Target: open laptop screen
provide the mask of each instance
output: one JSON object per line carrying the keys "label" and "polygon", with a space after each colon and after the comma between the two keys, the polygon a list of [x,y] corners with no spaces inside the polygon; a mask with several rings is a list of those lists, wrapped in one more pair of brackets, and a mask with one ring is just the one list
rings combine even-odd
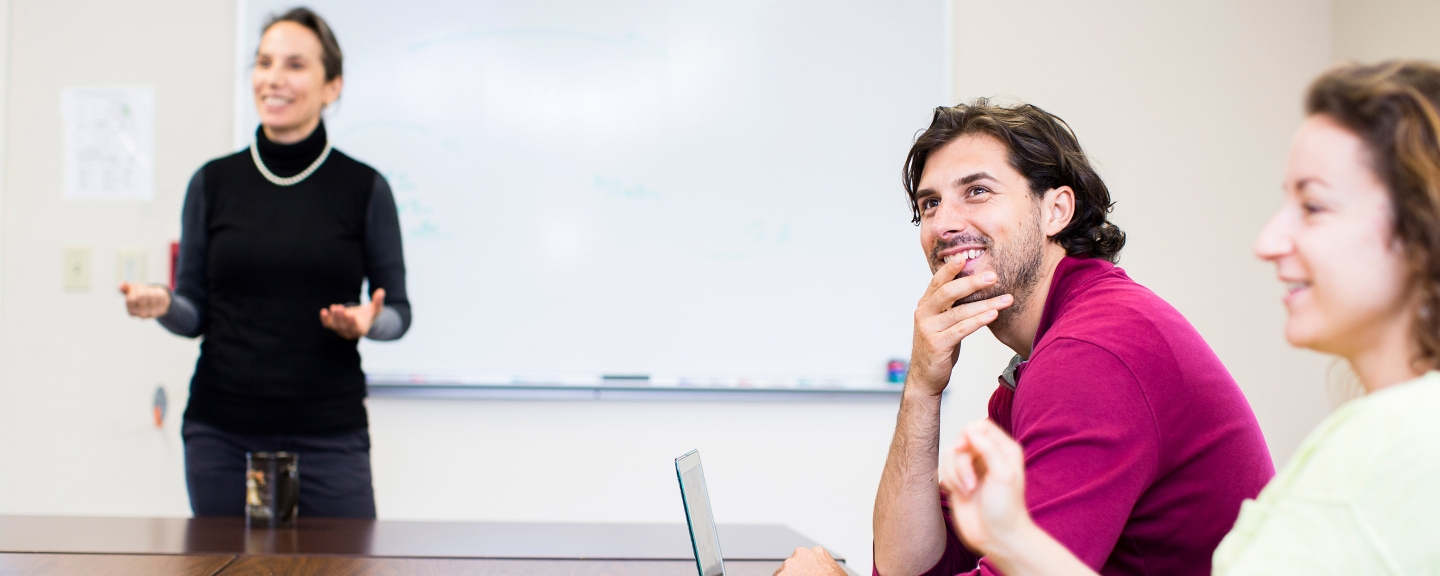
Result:
{"label": "open laptop screen", "polygon": [[695,450],[675,459],[676,468],[694,551],[700,576],[724,576],[723,562],[717,533],[710,505],[699,454]]}

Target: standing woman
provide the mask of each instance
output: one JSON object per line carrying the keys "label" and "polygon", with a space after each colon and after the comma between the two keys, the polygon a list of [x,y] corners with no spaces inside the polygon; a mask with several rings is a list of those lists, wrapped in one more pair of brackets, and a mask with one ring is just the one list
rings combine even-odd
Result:
{"label": "standing woman", "polygon": [[[182,428],[189,496],[195,516],[236,516],[244,514],[246,452],[287,451],[297,453],[303,474],[299,507],[304,516],[375,518],[371,477],[365,379],[356,345],[359,337],[395,341],[407,331],[411,317],[396,206],[386,180],[374,169],[332,148],[320,112],[339,98],[343,83],[341,48],[324,19],[306,8],[297,8],[271,19],[263,30],[252,73],[252,88],[260,126],[249,149],[207,163],[191,179],[184,204],[177,284],[173,293],[159,285],[121,284],[130,315],[156,319],[171,332],[189,337],[204,336]],[[372,291],[370,304],[357,305],[366,281]]]}

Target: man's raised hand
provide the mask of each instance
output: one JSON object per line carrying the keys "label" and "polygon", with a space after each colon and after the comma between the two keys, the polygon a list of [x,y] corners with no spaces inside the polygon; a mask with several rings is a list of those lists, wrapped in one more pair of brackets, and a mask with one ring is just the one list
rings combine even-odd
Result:
{"label": "man's raised hand", "polygon": [[957,278],[967,261],[963,258],[955,258],[939,267],[916,308],[911,362],[906,386],[934,395],[940,394],[947,385],[957,359],[962,339],[994,321],[1002,309],[1013,304],[1013,295],[1004,294],[987,299],[955,306],[955,302],[994,284],[998,278],[993,271]]}

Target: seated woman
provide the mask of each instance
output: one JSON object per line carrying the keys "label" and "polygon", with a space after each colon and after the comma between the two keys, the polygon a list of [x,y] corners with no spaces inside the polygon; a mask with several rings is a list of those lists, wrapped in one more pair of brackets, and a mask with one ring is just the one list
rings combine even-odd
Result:
{"label": "seated woman", "polygon": [[[1352,366],[1367,394],[1339,408],[1314,430],[1285,467],[1254,501],[1245,501],[1236,524],[1214,553],[1214,574],[1434,574],[1440,571],[1440,240],[1440,66],[1422,62],[1390,62],[1371,66],[1349,65],[1332,69],[1313,83],[1306,100],[1307,117],[1294,140],[1284,184],[1284,203],[1257,240],[1256,255],[1274,264],[1287,289],[1285,338],[1293,345],[1337,356]],[[950,520],[967,545],[984,554],[1008,576],[1095,573],[1031,521],[1025,506],[1022,449],[989,421],[978,421],[961,432],[952,463],[942,467],[952,508]]]}

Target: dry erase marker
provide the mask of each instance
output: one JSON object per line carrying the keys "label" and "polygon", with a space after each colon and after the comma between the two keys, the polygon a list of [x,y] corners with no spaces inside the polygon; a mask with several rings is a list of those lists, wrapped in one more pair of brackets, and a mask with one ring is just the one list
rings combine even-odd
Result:
{"label": "dry erase marker", "polygon": [[904,383],[908,369],[908,362],[902,359],[897,358],[889,361],[887,365],[887,381],[890,383]]}

